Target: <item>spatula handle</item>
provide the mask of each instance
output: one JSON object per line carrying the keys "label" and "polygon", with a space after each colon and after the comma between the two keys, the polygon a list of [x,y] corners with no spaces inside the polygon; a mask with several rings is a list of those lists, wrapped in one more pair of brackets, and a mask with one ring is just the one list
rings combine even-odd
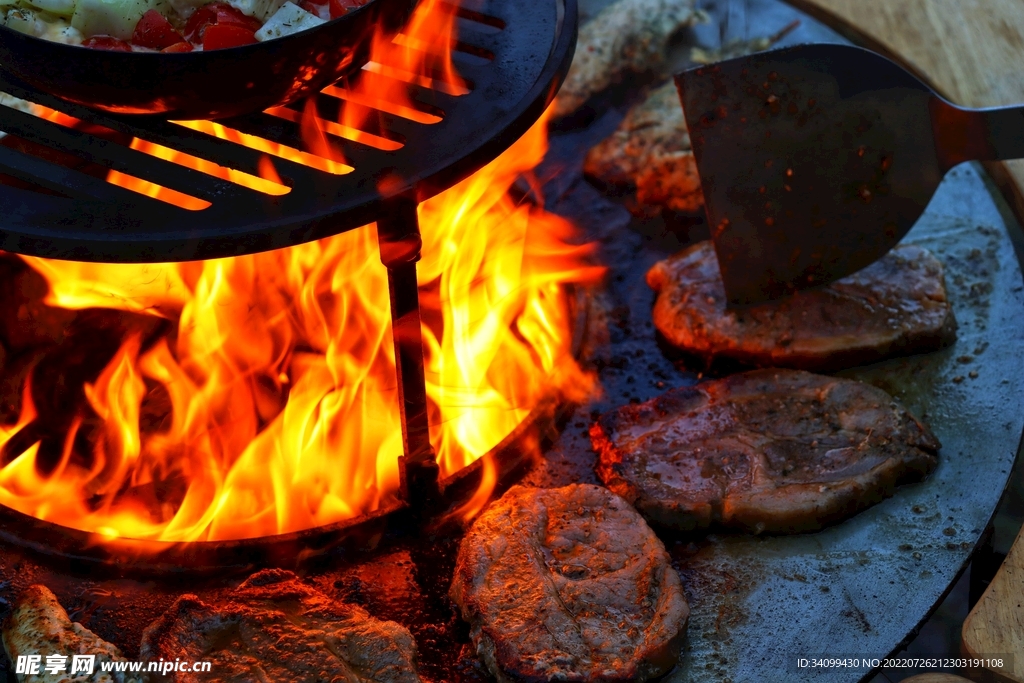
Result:
{"label": "spatula handle", "polygon": [[1024,106],[1019,105],[984,109],[968,109],[957,107],[936,97],[932,102],[931,110],[934,136],[939,160],[946,170],[964,161],[974,160],[981,161],[1018,159],[1024,158]]}

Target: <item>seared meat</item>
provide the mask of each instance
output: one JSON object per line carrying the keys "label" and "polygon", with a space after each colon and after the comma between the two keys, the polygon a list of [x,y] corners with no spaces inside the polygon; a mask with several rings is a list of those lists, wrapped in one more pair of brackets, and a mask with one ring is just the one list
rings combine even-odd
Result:
{"label": "seared meat", "polygon": [[499,681],[554,681],[577,682],[647,681],[668,671],[677,661],[689,611],[679,580],[663,545],[634,510],[621,498],[598,486],[576,484],[557,489],[512,488],[479,517],[461,543],[450,595],[471,627],[471,637],[481,658]]}
{"label": "seared meat", "polygon": [[[3,645],[12,664],[22,655],[41,655],[40,674],[16,674],[20,683],[60,680],[64,683],[140,683],[135,674],[101,671],[101,662],[126,661],[120,650],[76,622],[72,623],[67,613],[50,590],[43,585],[31,585],[20,595],[2,631]],[[95,655],[93,674],[87,674],[80,671],[72,674],[74,655]],[[63,671],[57,674],[46,673],[45,668],[49,655],[65,656]]]}
{"label": "seared meat", "polygon": [[652,72],[660,75],[666,68],[666,50],[670,39],[682,29],[695,24],[703,15],[695,9],[695,0],[619,0],[603,10],[580,29],[576,52],[570,69],[557,97],[554,116],[563,117],[576,111],[593,95],[631,74]]}
{"label": "seared meat", "polygon": [[226,599],[208,605],[193,595],[183,595],[144,632],[141,649],[142,659],[211,661],[211,672],[201,674],[177,672],[160,679],[181,683],[200,682],[285,681],[367,683],[420,683],[415,664],[416,645],[408,629],[393,622],[376,620],[360,607],[332,600],[301,582],[293,573],[279,570],[265,570],[250,577]]}
{"label": "seared meat", "polygon": [[[635,193],[635,201],[629,202],[631,212],[642,215],[655,215],[664,208],[679,212],[692,213],[699,211],[703,203],[698,173],[679,96],[673,81],[669,81],[652,92],[645,101],[632,108],[614,133],[590,150],[585,160],[584,173],[602,185]],[[772,36],[730,43],[717,50],[706,51],[699,48],[692,49],[694,62],[717,61],[768,49],[800,24],[797,20]]]}
{"label": "seared meat", "polygon": [[668,392],[646,403],[625,406],[602,416],[591,428],[592,443],[599,454],[598,475],[611,489],[633,503],[647,519],[663,525],[687,531],[717,525],[756,532],[792,533],[816,530],[849,517],[891,495],[897,483],[921,479],[935,468],[940,444],[930,431],[884,391],[865,383],[790,370],[765,369],[753,371]]}
{"label": "seared meat", "polygon": [[665,207],[682,212],[697,212],[703,204],[699,178],[675,82],[670,81],[653,92],[647,100],[633,108],[613,134],[591,149],[585,158],[584,172],[601,183],[612,187],[636,189],[636,203],[630,207],[635,213],[652,214]]}
{"label": "seared meat", "polygon": [[654,325],[670,343],[690,353],[710,359],[722,356],[749,364],[819,370],[834,370],[892,357],[935,350],[953,342],[957,323],[946,295],[942,264],[926,249],[913,245],[900,245],[869,267],[822,288],[801,291],[779,300],[732,310],[726,308],[726,297],[712,243],[704,241],[654,265],[647,275],[647,282],[658,294],[653,313]]}

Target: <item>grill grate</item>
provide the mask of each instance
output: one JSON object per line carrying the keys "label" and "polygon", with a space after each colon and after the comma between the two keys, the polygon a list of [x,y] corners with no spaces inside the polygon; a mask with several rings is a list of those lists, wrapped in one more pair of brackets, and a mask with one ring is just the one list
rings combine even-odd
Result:
{"label": "grill grate", "polygon": [[[315,101],[215,123],[128,118],[97,112],[37,92],[0,74],[0,91],[51,109],[54,115],[42,118],[0,104],[0,128],[41,155],[0,145],[0,172],[17,181],[0,186],[0,249],[45,257],[104,262],[158,262],[225,257],[290,246],[376,222],[381,260],[387,269],[403,448],[399,462],[402,504],[349,523],[268,539],[226,544],[215,544],[186,552],[188,564],[221,566],[256,547],[289,553],[297,541],[315,539],[316,545],[373,531],[382,518],[407,507],[420,513],[438,508],[464,493],[474,474],[465,470],[443,485],[430,441],[416,270],[421,248],[416,204],[462,180],[505,150],[535,122],[554,95],[571,63],[576,37],[575,0],[468,0],[455,10],[458,17],[457,70],[470,86],[467,93],[443,83],[410,85],[416,110],[390,102],[372,111],[366,131],[343,130],[338,124],[325,125],[346,163],[298,163],[277,157],[270,162],[287,188],[260,180],[260,164],[267,164],[266,150],[278,145],[302,149],[300,126],[304,106],[314,106],[326,124],[336,121],[344,84],[328,87]],[[0,533],[6,517],[27,533],[10,537],[33,547],[70,543],[72,555],[90,556],[89,540],[0,506]],[[159,201],[104,181],[111,170],[177,191],[188,208]],[[190,155],[192,160],[177,164],[121,144],[127,135]],[[234,183],[198,170],[204,162],[243,172]],[[219,125],[251,138],[243,144],[202,132]],[[99,169],[99,176],[49,160],[68,155]],[[59,112],[84,122],[84,127],[61,125]],[[390,65],[371,65],[367,67],[386,73]],[[44,190],[18,188],[18,181]]]}
{"label": "grill grate", "polygon": [[[341,151],[345,165],[307,155],[311,167],[171,121],[125,117],[94,111],[33,90],[0,72],[0,90],[95,126],[83,131],[0,104],[0,131],[98,166],[163,186],[191,198],[187,209],[133,192],[86,173],[16,149],[0,147],[0,173],[49,191],[45,193],[0,184],[0,249],[46,257],[108,262],[142,262],[218,258],[284,247],[338,233],[372,222],[380,216],[388,197],[400,195],[422,201],[463,179],[501,153],[537,119],[567,70],[575,42],[575,4],[540,0],[468,0],[457,9],[458,41],[453,59],[470,92],[436,80],[407,86],[417,109],[384,105],[372,110],[365,131],[344,130],[336,122],[345,83],[326,88],[314,101],[331,143]],[[302,151],[300,124],[304,102],[218,123],[226,128],[257,138],[254,142],[266,148],[281,145]],[[117,141],[117,135],[144,140],[250,176],[240,185],[131,148]],[[268,157],[287,188],[258,182]],[[370,63],[363,68],[388,75],[395,67]],[[378,188],[385,183],[387,198]]]}

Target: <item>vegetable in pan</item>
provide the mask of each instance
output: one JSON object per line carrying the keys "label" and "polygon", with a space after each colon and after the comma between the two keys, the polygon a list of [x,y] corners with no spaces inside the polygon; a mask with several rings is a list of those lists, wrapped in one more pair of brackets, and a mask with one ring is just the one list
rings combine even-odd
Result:
{"label": "vegetable in pan", "polygon": [[343,15],[370,0],[233,0],[206,2],[202,0],[0,0],[0,23],[18,31],[46,39],[99,49],[144,52],[183,52],[229,48],[272,39],[307,29]]}

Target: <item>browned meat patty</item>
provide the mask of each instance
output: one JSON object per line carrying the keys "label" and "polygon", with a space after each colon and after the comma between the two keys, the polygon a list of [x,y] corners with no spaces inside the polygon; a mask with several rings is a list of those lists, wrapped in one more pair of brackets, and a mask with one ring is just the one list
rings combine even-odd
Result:
{"label": "browned meat patty", "polygon": [[930,431],[887,393],[866,383],[791,370],[757,370],[668,392],[646,403],[625,406],[602,416],[591,428],[591,440],[599,455],[598,474],[609,488],[633,503],[644,516],[657,523],[685,531],[717,525],[755,532],[792,533],[816,530],[849,517],[891,495],[897,483],[922,479],[936,467],[939,443]]}
{"label": "browned meat patty", "polygon": [[450,595],[471,627],[471,637],[481,658],[499,681],[550,681],[581,682],[646,681],[667,672],[678,659],[689,611],[679,580],[664,547],[635,510],[621,498],[598,486],[577,484],[558,489],[536,489],[516,486],[487,508],[462,540]]}
{"label": "browned meat patty", "polygon": [[[54,594],[45,586],[37,584],[30,586],[20,595],[2,630],[3,645],[12,664],[20,656],[42,656],[39,674],[16,674],[20,683],[43,681],[60,681],[64,683],[139,683],[140,677],[136,674],[124,672],[103,672],[102,665],[107,662],[124,662],[125,658],[119,649],[76,622],[72,622]],[[64,656],[63,670],[58,673],[46,673],[47,657],[52,655]],[[77,655],[91,655],[95,657],[91,675],[73,659]]]}
{"label": "browned meat patty", "polygon": [[822,371],[835,370],[896,356],[931,351],[947,345],[955,339],[956,322],[945,289],[942,265],[926,248],[902,244],[868,267],[822,288],[802,291],[779,300],[732,310],[728,308],[712,242],[701,242],[653,266],[647,274],[648,285],[658,293],[652,316],[656,327],[671,345],[707,359],[727,358],[754,365],[788,367]]}
{"label": "browned meat patty", "polygon": [[210,673],[177,672],[160,679],[178,683],[224,683],[296,681],[326,683],[420,683],[415,664],[417,646],[408,629],[393,622],[374,619],[360,607],[333,600],[302,583],[293,573],[279,570],[266,570],[253,575],[225,599],[209,604],[188,593],[180,597],[167,612],[144,631],[140,655],[141,659],[211,661]]}
{"label": "browned meat patty", "polygon": [[655,90],[648,99],[631,109],[615,132],[588,152],[583,172],[603,185],[635,191],[635,202],[630,204],[630,210],[639,214],[655,214],[663,207],[682,212],[697,212],[703,204],[700,182],[678,94],[674,82],[669,82]]}
{"label": "browned meat patty", "polygon": [[[703,204],[699,177],[681,104],[674,82],[669,81],[653,91],[646,100],[632,107],[614,133],[589,151],[584,164],[584,173],[600,185],[634,193],[627,205],[634,214],[655,215],[665,208],[678,212],[691,213],[699,211]],[[794,22],[772,36],[729,43],[718,50],[710,51],[693,48],[693,60],[706,63],[718,61],[767,49],[785,36],[800,23]]]}

